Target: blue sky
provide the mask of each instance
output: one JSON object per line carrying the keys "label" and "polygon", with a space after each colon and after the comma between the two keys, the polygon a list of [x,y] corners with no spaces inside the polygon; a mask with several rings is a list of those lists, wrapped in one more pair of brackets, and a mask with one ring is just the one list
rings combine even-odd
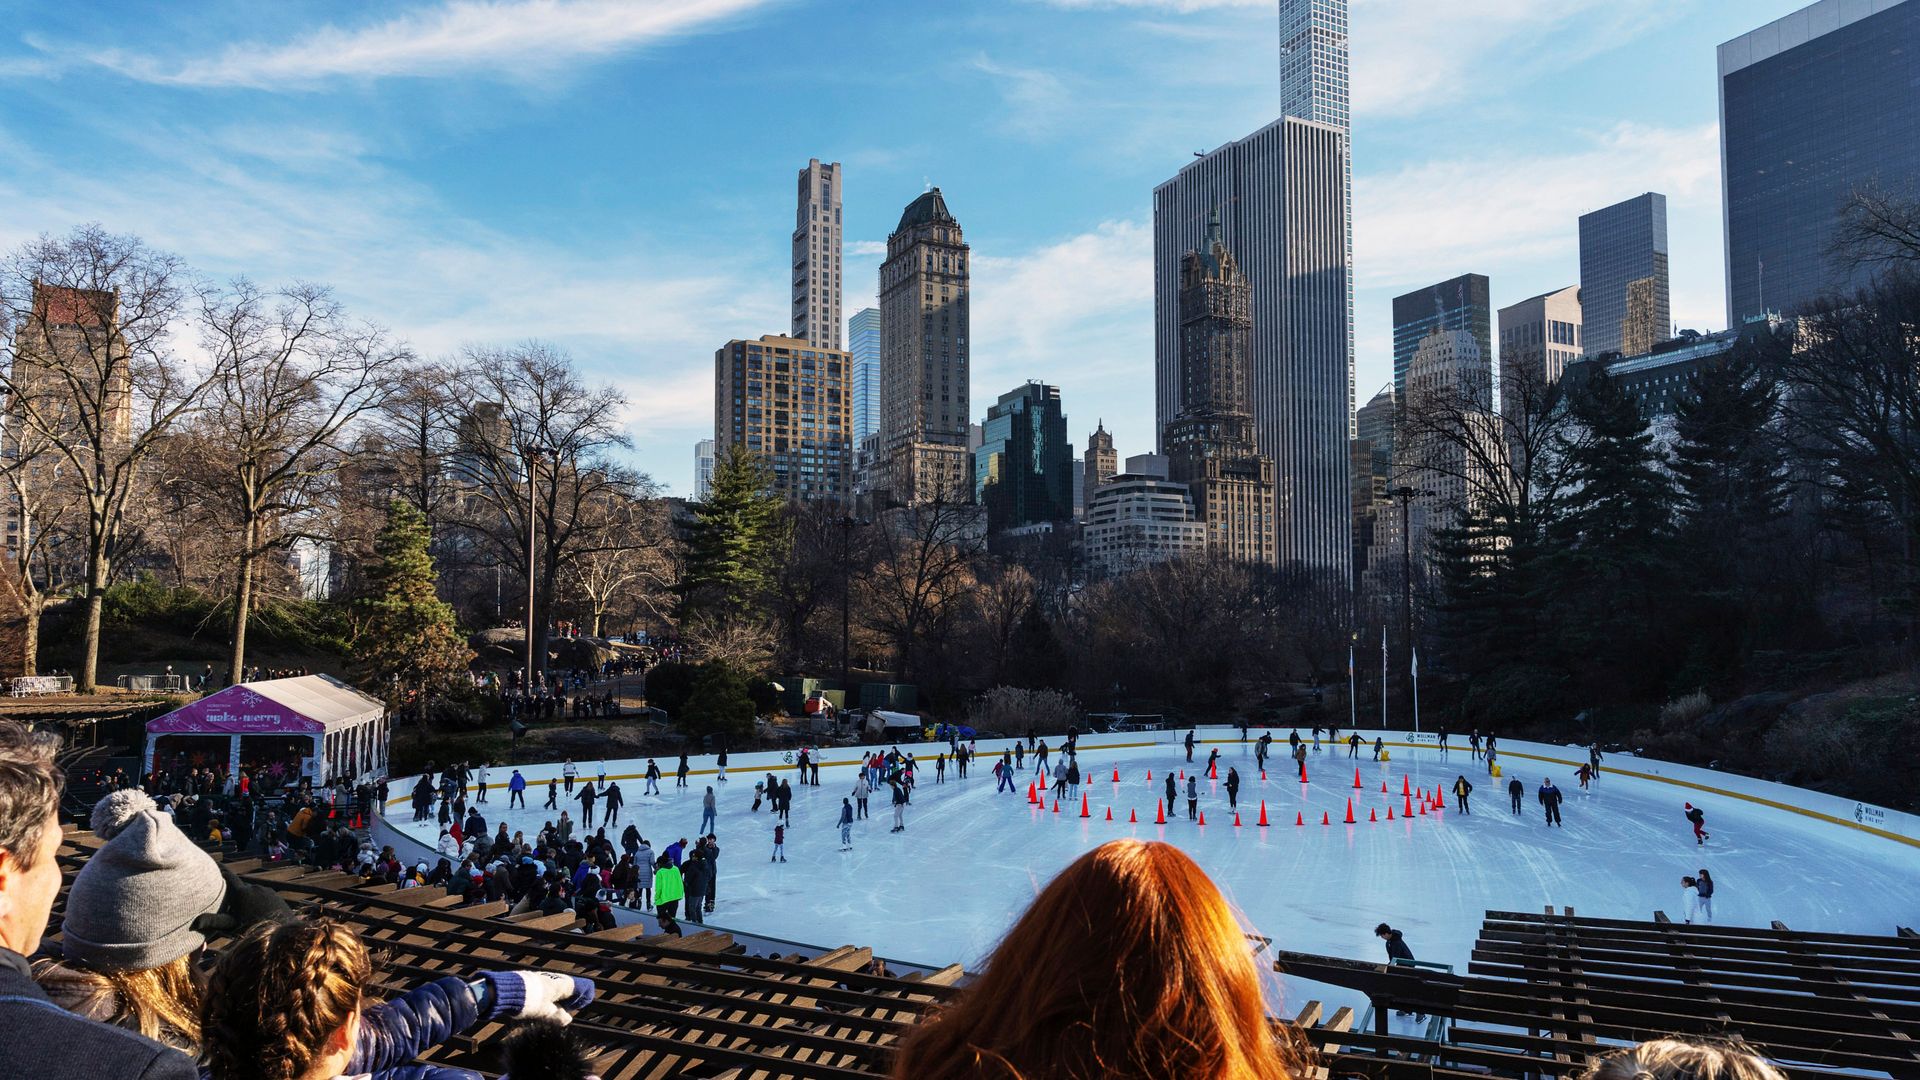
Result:
{"label": "blue sky", "polygon": [[[847,315],[872,302],[880,247],[902,208],[930,182],[942,187],[974,250],[974,412],[1029,377],[1060,384],[1076,443],[1103,417],[1123,455],[1152,450],[1151,190],[1192,155],[1260,128],[1277,113],[1277,23],[1274,0],[455,0],[385,6],[250,2],[0,4],[13,33],[0,39],[0,246],[93,220],[180,253],[207,275],[329,282],[358,314],[382,322],[432,356],[477,343],[550,340],[629,395],[636,462],[677,493],[691,486],[691,444],[711,430],[711,353],[727,339],[785,331],[795,171],[813,156],[846,166]],[[1798,0],[1352,0],[1358,377],[1362,401],[1390,378],[1390,296],[1465,271],[1490,274],[1496,306],[1577,281],[1577,215],[1649,189],[1669,195],[1674,317],[1681,325],[1714,330],[1724,324],[1714,46],[1803,5]]]}

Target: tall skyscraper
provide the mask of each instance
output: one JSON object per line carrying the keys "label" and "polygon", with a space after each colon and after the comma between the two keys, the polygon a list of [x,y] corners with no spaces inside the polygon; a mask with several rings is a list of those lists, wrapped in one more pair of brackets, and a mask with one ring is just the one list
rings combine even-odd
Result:
{"label": "tall skyscraper", "polygon": [[1388,385],[1375,394],[1366,405],[1356,410],[1356,435],[1351,445],[1353,487],[1351,510],[1353,517],[1354,576],[1357,582],[1366,574],[1369,549],[1374,542],[1376,522],[1382,512],[1391,512],[1391,499],[1387,494],[1395,442],[1396,411],[1392,387]]}
{"label": "tall skyscraper", "polygon": [[854,438],[857,443],[878,431],[880,403],[880,364],[882,341],[880,311],[869,306],[856,313],[849,322],[849,351],[853,358],[852,395]]}
{"label": "tall skyscraper", "polygon": [[909,203],[888,242],[888,254],[880,269],[882,341],[880,429],[886,486],[894,503],[911,506],[939,499],[966,501],[971,491],[969,453],[969,249],[937,186]]}
{"label": "tall skyscraper", "polygon": [[1328,124],[1288,117],[1195,160],[1155,190],[1156,418],[1163,436],[1182,410],[1180,283],[1182,258],[1205,243],[1210,213],[1219,212],[1221,234],[1249,284],[1251,321],[1248,387],[1259,452],[1271,456],[1278,476],[1276,558],[1331,571],[1344,580],[1351,565],[1348,444],[1352,418],[1352,380],[1345,188],[1347,151],[1346,132]]}
{"label": "tall skyscraper", "polygon": [[1319,122],[1338,128],[1348,139],[1342,165],[1342,186],[1347,303],[1348,397],[1350,405],[1357,400],[1353,379],[1353,280],[1351,134],[1347,0],[1279,0],[1280,31],[1281,115]]}
{"label": "tall skyscraper", "polygon": [[982,424],[982,444],[974,453],[974,500],[986,508],[988,529],[995,532],[1033,524],[1071,519],[1073,498],[1072,456],[1058,387],[1032,381],[1000,396]]}
{"label": "tall skyscraper", "polygon": [[697,442],[695,448],[695,463],[694,500],[703,502],[710,497],[715,463],[715,439],[702,439]]}
{"label": "tall skyscraper", "polygon": [[1224,242],[1218,214],[1212,216],[1205,244],[1182,258],[1179,290],[1181,411],[1162,434],[1172,480],[1188,485],[1198,518],[1206,524],[1206,548],[1238,560],[1271,564],[1275,561],[1275,469],[1273,459],[1260,454],[1249,404],[1252,322],[1249,284]]}
{"label": "tall skyscraper", "polygon": [[1493,357],[1489,279],[1484,275],[1469,273],[1393,298],[1394,397],[1404,407],[1407,402],[1407,379],[1415,351],[1432,330],[1464,330],[1473,335],[1484,357]]}
{"label": "tall skyscraper", "polygon": [[1090,500],[1100,487],[1118,470],[1118,459],[1111,434],[1105,430],[1103,419],[1090,436],[1084,458],[1083,488],[1086,500]]}
{"label": "tall skyscraper", "polygon": [[848,498],[852,490],[850,355],[842,351],[823,349],[797,338],[766,335],[756,340],[733,340],[715,352],[715,451],[718,456],[737,443],[763,456],[771,472],[773,493],[792,499]]}
{"label": "tall skyscraper", "polygon": [[[1420,493],[1411,502],[1407,526],[1414,558],[1429,558],[1431,539],[1437,531],[1453,524],[1460,512],[1471,508],[1471,499],[1484,490],[1487,453],[1471,453],[1456,439],[1419,431],[1402,434],[1396,447],[1397,461],[1389,482],[1391,488],[1411,487]],[[1476,411],[1490,422],[1470,424],[1469,431],[1491,437],[1496,429],[1489,416],[1493,407],[1493,360],[1473,333],[1464,329],[1442,330],[1436,326],[1420,342],[1409,367],[1407,412],[1415,416],[1429,398],[1441,401],[1448,410],[1461,407]]]}
{"label": "tall skyscraper", "polygon": [[1582,288],[1569,286],[1515,303],[1498,311],[1501,414],[1511,420],[1519,418],[1530,386],[1545,386],[1558,381],[1568,365],[1583,356]]}
{"label": "tall skyscraper", "polygon": [[792,337],[826,349],[841,349],[841,292],[842,221],[841,168],[840,163],[824,164],[811,158],[808,166],[799,171],[795,229],[792,238]]}
{"label": "tall skyscraper", "polygon": [[1826,292],[1844,292],[1864,283],[1866,273],[1835,264],[1829,251],[1844,204],[1856,190],[1875,186],[1901,198],[1920,196],[1920,95],[1916,95],[1914,58],[1920,55],[1920,4],[1910,0],[1822,0],[1718,46],[1720,124],[1729,326],[1770,310],[1792,315]]}
{"label": "tall skyscraper", "polygon": [[1609,352],[1642,352],[1670,335],[1670,309],[1666,198],[1661,193],[1649,192],[1579,217],[1580,291],[1585,352],[1591,356]]}

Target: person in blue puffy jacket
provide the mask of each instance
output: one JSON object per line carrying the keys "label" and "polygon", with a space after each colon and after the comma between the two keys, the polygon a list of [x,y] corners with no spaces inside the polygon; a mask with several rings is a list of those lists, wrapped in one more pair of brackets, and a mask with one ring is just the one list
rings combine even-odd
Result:
{"label": "person in blue puffy jacket", "polygon": [[368,952],[353,929],[324,917],[308,922],[260,925],[226,948],[207,986],[203,1009],[204,1077],[213,1080],[303,1080],[310,1078],[365,1077],[374,1080],[481,1080],[478,1072],[414,1061],[425,1050],[490,1021],[551,1021],[563,1024],[594,998],[593,982],[579,977],[536,971],[486,972],[471,980],[448,976],[419,987],[390,1002],[370,1006],[362,1000],[362,988],[372,976]]}

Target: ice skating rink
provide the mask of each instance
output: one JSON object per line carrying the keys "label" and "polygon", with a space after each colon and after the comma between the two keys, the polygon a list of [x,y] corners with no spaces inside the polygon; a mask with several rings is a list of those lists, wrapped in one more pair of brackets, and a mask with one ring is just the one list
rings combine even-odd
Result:
{"label": "ice skating rink", "polygon": [[[1092,818],[1080,819],[1078,799],[1055,813],[1026,804],[1032,757],[1014,795],[995,791],[991,753],[1008,744],[983,742],[969,779],[934,783],[935,744],[910,744],[921,766],[904,833],[892,834],[887,792],[874,793],[868,820],[855,822],[852,852],[839,852],[838,812],[856,777],[853,764],[827,764],[818,787],[796,785],[785,863],[769,863],[773,820],[766,807],[752,813],[753,785],[780,754],[734,755],[719,795],[720,870],[714,926],[814,944],[860,943],[896,960],[978,967],[1036,891],[1075,856],[1121,836],[1165,840],[1186,848],[1259,932],[1281,948],[1370,959],[1384,955],[1371,930],[1381,920],[1400,928],[1418,958],[1464,967],[1485,910],[1540,911],[1546,904],[1592,916],[1648,920],[1656,909],[1683,918],[1681,876],[1706,867],[1715,879],[1714,922],[1765,926],[1776,918],[1794,929],[1882,934],[1920,923],[1920,847],[1841,823],[1830,799],[1803,792],[1829,819],[1654,779],[1604,773],[1590,791],[1580,791],[1572,766],[1522,758],[1525,752],[1571,759],[1573,750],[1516,743],[1502,747],[1506,777],[1496,780],[1458,744],[1444,760],[1434,747],[1393,747],[1390,762],[1350,761],[1344,746],[1308,756],[1309,784],[1300,784],[1287,759],[1286,729],[1278,729],[1266,782],[1234,729],[1203,728],[1193,767],[1186,763],[1180,732],[1087,737],[1079,757]],[[611,838],[631,819],[658,849],[696,831],[714,759],[695,755],[688,789],[673,787],[674,758],[662,758],[663,795],[642,796],[645,761],[607,762],[628,803]],[[1164,825],[1152,824],[1166,773],[1201,767],[1214,746],[1222,753],[1218,779],[1200,781],[1204,827],[1186,820],[1184,794]],[[1405,819],[1402,779],[1416,789],[1449,788],[1462,773],[1476,786],[1466,814],[1448,791],[1446,811]],[[529,808],[504,814],[508,827],[532,835],[557,813],[540,809],[557,764],[527,767]],[[1546,828],[1534,791],[1547,775],[1564,791],[1564,827]],[[438,826],[408,826],[405,779],[394,782],[388,818],[431,844]],[[502,819],[509,769],[494,767],[484,814],[492,831]],[[1688,800],[1705,809],[1711,840],[1697,847],[1681,807]],[[1229,764],[1241,771],[1240,827],[1235,828],[1224,786]],[[1780,802],[1783,789],[1727,776],[1722,784]],[[1515,774],[1527,784],[1521,814],[1512,814],[1505,788]],[[1648,772],[1660,765],[1621,755],[1605,766]],[[855,750],[829,747],[827,762],[852,761]],[[1359,823],[1341,824],[1350,797]],[[1102,748],[1129,738],[1161,743]],[[583,779],[595,775],[596,762],[579,762]],[[1255,825],[1264,799],[1270,826]]]}

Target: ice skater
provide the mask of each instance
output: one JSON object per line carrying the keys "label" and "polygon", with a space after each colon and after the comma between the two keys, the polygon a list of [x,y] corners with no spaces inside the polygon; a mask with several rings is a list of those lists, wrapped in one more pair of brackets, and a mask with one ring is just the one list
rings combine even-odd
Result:
{"label": "ice skater", "polygon": [[1438,732],[1438,747],[1444,759],[1449,756],[1449,733],[1447,729],[1441,728]]}
{"label": "ice skater", "polygon": [[1486,763],[1489,777],[1496,775],[1497,763],[1497,751],[1489,746],[1484,752],[1484,759]]}
{"label": "ice skater", "polygon": [[1697,845],[1704,845],[1705,840],[1711,837],[1704,827],[1704,811],[1689,802],[1685,804],[1685,817],[1691,824]]}
{"label": "ice skater", "polygon": [[659,784],[662,774],[656,760],[649,757],[645,774],[645,787],[642,794],[656,796],[660,794]]}
{"label": "ice skater", "polygon": [[1043,739],[1038,742],[1037,750],[1033,753],[1036,764],[1036,773],[1044,772],[1048,768],[1049,750],[1046,741]]}
{"label": "ice skater", "polygon": [[1348,738],[1349,754],[1349,759],[1357,759],[1360,746],[1362,741],[1360,736],[1356,733],[1351,733]]}
{"label": "ice skater", "polygon": [[717,807],[713,785],[707,785],[702,804],[703,811],[699,833],[704,834],[715,827]]}
{"label": "ice skater", "polygon": [[1462,814],[1470,814],[1469,799],[1474,786],[1461,774],[1457,778],[1451,789],[1456,797],[1457,805]]}
{"label": "ice skater", "polygon": [[1480,760],[1482,756],[1481,738],[1477,729],[1473,729],[1470,733],[1469,739],[1470,755],[1475,760]]}
{"label": "ice skater", "polygon": [[1190,775],[1187,780],[1187,799],[1188,815],[1190,820],[1197,820],[1197,777]]}
{"label": "ice skater", "polygon": [[526,780],[516,768],[512,773],[508,785],[510,810],[516,806],[525,809],[525,798]]}
{"label": "ice skater", "polygon": [[578,771],[577,767],[571,758],[567,758],[563,765],[563,773],[565,790],[569,798],[572,799]]}
{"label": "ice skater", "polygon": [[582,810],[581,823],[584,828],[590,829],[594,827],[594,809],[598,794],[593,783],[589,780],[582,788],[578,795],[574,796],[581,804]]}
{"label": "ice skater", "polygon": [[1524,794],[1524,783],[1516,776],[1510,780],[1508,788],[1513,814],[1517,816],[1522,813],[1522,805]]}
{"label": "ice skater", "polygon": [[1698,905],[1701,921],[1708,924],[1713,922],[1712,902],[1715,891],[1715,885],[1708,870],[1701,867],[1696,880]]}
{"label": "ice skater", "polygon": [[1681,881],[1683,892],[1683,899],[1684,921],[1688,924],[1692,924],[1699,913],[1699,898],[1696,878],[1692,876],[1682,876]]}
{"label": "ice skater", "polygon": [[1267,759],[1272,741],[1271,732],[1266,732],[1256,744],[1255,757],[1258,770],[1264,773]]}
{"label": "ice skater", "polygon": [[607,784],[606,771],[606,764],[604,760],[597,760],[597,783],[599,788],[604,790]]}
{"label": "ice skater", "polygon": [[1165,776],[1165,806],[1172,813],[1177,805],[1177,790],[1175,776],[1168,772]]}
{"label": "ice skater", "polygon": [[676,775],[676,788],[683,788],[688,786],[687,780],[690,770],[688,756],[684,751],[679,758]]}
{"label": "ice skater", "polygon": [[1217,779],[1217,762],[1220,756],[1217,747],[1211,749],[1209,755],[1206,772],[1210,779]]}
{"label": "ice skater", "polygon": [[946,771],[946,754],[939,754],[936,758],[936,784],[944,784]]}
{"label": "ice skater", "polygon": [[728,761],[727,751],[723,748],[719,752],[716,759],[717,774],[716,778],[717,782],[727,782],[726,769]]}
{"label": "ice skater", "polygon": [[851,851],[851,829],[854,819],[854,811],[851,800],[843,797],[843,805],[838,822],[841,840],[841,852]]}
{"label": "ice skater", "polygon": [[1020,743],[1016,743],[1014,749],[1014,765],[1017,770],[1024,771],[1026,753],[1025,744]]}
{"label": "ice skater", "polygon": [[783,863],[787,861],[784,855],[785,824],[776,823],[773,828],[773,847],[770,862],[778,861]]}
{"label": "ice skater", "polygon": [[1187,763],[1192,763],[1196,740],[1195,733],[1195,729],[1190,728],[1184,739],[1184,743]]}
{"label": "ice skater", "polygon": [[1236,769],[1230,766],[1225,783],[1225,787],[1229,800],[1229,810],[1237,810],[1237,795],[1241,782]]}
{"label": "ice skater", "polygon": [[602,794],[602,801],[603,821],[605,826],[610,828],[615,826],[619,812],[624,803],[624,798],[617,781],[607,785]]}
{"label": "ice skater", "polygon": [[549,782],[546,802],[544,808],[549,810],[558,809],[558,800],[559,794],[557,781],[550,778]]}
{"label": "ice skater", "polygon": [[1584,763],[1577,769],[1577,776],[1580,788],[1584,791],[1590,790],[1590,783],[1592,776],[1592,770],[1590,764]]}
{"label": "ice skater", "polygon": [[905,830],[904,815],[908,797],[906,790],[898,781],[891,783],[892,791],[892,802],[894,822],[891,832],[898,833]]}
{"label": "ice skater", "polygon": [[1383,738],[1377,735],[1373,745],[1373,760],[1377,762],[1382,758],[1384,747]]}
{"label": "ice skater", "polygon": [[1551,778],[1544,779],[1538,791],[1538,798],[1545,811],[1545,819],[1548,826],[1559,825],[1563,826],[1560,810],[1562,799],[1562,793],[1553,783]]}
{"label": "ice skater", "polygon": [[476,773],[477,793],[475,802],[487,803],[488,774],[489,770],[487,763],[483,762],[478,767]]}
{"label": "ice skater", "polygon": [[1589,763],[1593,777],[1597,779],[1601,771],[1600,763],[1603,756],[1599,750],[1597,743],[1589,746]]}

